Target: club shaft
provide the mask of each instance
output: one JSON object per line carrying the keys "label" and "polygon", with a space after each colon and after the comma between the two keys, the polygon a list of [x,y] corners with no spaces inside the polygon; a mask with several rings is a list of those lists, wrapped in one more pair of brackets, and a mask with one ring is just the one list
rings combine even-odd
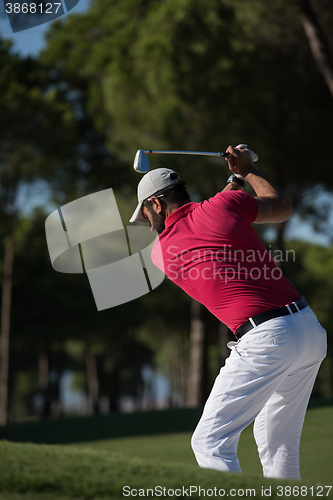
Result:
{"label": "club shaft", "polygon": [[149,150],[145,150],[143,151],[146,155],[149,154],[167,154],[186,155],[207,156],[224,157],[229,155],[228,153],[214,152],[191,151],[164,151],[166,150],[161,151]]}

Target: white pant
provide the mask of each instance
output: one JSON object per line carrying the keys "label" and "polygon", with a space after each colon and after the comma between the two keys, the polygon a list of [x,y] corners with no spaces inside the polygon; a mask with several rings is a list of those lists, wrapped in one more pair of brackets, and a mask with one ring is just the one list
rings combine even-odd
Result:
{"label": "white pant", "polygon": [[306,410],[316,376],[320,365],[326,354],[326,332],[321,326],[312,310],[307,307],[298,313],[270,320],[254,328],[236,342],[230,342],[231,353],[216,379],[200,420],[192,437],[192,447],[200,467],[233,472],[241,472],[237,454],[237,447],[241,431],[255,419],[254,434],[263,468],[264,476],[280,478],[300,478],[299,463],[299,443]]}

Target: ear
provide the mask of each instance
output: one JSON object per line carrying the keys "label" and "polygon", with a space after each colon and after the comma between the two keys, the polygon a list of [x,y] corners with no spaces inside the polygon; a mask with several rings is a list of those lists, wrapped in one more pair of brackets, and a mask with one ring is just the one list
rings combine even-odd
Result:
{"label": "ear", "polygon": [[159,214],[163,212],[163,207],[161,203],[160,199],[155,196],[151,196],[151,201],[153,208],[155,212],[155,213]]}

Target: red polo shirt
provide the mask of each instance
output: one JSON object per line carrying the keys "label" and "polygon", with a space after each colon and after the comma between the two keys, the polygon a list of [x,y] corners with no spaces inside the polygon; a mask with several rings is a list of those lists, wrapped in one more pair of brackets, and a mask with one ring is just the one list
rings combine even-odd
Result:
{"label": "red polo shirt", "polygon": [[283,306],[299,299],[300,295],[282,274],[281,270],[276,265],[270,253],[260,241],[251,224],[257,217],[258,209],[256,200],[245,192],[239,191],[227,191],[219,193],[212,198],[201,203],[188,203],[170,214],[165,220],[165,229],[158,238],[162,251],[163,259],[156,243],[153,248],[152,255],[153,263],[190,296],[201,303],[234,332],[249,318],[267,310]]}

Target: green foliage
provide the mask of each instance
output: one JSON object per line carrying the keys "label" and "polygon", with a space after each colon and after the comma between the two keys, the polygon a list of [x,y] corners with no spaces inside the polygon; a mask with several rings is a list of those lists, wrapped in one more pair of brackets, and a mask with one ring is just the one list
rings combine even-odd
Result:
{"label": "green foliage", "polygon": [[75,390],[84,391],[86,390],[86,373],[83,371],[76,371],[74,374],[73,381],[72,379],[71,385],[71,389],[75,391]]}
{"label": "green foliage", "polygon": [[[283,189],[287,190],[295,207],[299,201],[301,192],[318,179],[314,166],[319,163],[327,185],[331,187],[333,183],[327,146],[332,134],[331,116],[333,103],[312,58],[300,19],[296,3],[279,0],[267,8],[267,3],[262,0],[232,2],[228,0],[164,0],[160,2],[129,0],[125,2],[97,0],[86,14],[71,17],[53,24],[48,34],[48,44],[42,59],[55,65],[73,88],[85,84],[88,110],[97,128],[105,130],[108,147],[128,159],[133,158],[136,149],[174,149],[223,150],[228,144],[246,140],[259,153],[261,168],[275,178]],[[221,170],[202,160],[191,159],[191,169],[180,159],[172,157],[172,165],[180,168],[184,177],[189,176],[203,196],[211,195],[221,184]],[[320,20],[327,29],[332,15],[332,5],[322,0],[318,9]],[[155,160],[155,166],[170,165],[164,158]],[[206,179],[198,165],[211,168]],[[331,43],[331,30],[326,33]]]}
{"label": "green foliage", "polygon": [[327,358],[323,362],[316,381],[313,393],[313,397],[322,397],[331,398],[333,395],[333,375],[332,356],[333,352],[332,331],[332,323],[333,319],[332,310],[333,290],[331,277],[333,270],[333,247],[327,247],[296,241],[288,242],[287,248],[294,251],[294,257],[284,264],[284,272],[286,276],[301,294],[305,296],[310,306],[315,312],[321,324],[327,330],[328,350]]}
{"label": "green foliage", "polygon": [[30,365],[29,369],[25,369],[17,373],[15,377],[15,385],[13,406],[13,410],[16,416],[27,416],[27,408],[30,409],[31,407],[31,395],[37,393],[38,385],[37,374],[36,370],[32,370]]}
{"label": "green foliage", "polygon": [[333,247],[327,247],[296,241],[289,241],[286,247],[294,251],[294,258],[289,259],[285,264],[285,274],[299,291],[305,296],[318,317],[319,320],[326,329],[330,332],[333,319],[332,312],[330,305],[332,303],[333,291],[331,276],[333,272]]}
{"label": "green foliage", "polygon": [[8,45],[0,39],[0,61],[2,69],[0,79],[0,101],[1,111],[0,124],[2,132],[0,142],[0,190],[1,202],[6,206],[15,204],[18,187],[23,183],[31,182],[39,178],[50,179],[55,177],[55,170],[61,164],[63,168],[68,162],[68,156],[76,130],[73,108],[58,96],[57,92],[51,88],[46,68],[36,61],[30,58],[23,60],[17,55],[10,53]]}

